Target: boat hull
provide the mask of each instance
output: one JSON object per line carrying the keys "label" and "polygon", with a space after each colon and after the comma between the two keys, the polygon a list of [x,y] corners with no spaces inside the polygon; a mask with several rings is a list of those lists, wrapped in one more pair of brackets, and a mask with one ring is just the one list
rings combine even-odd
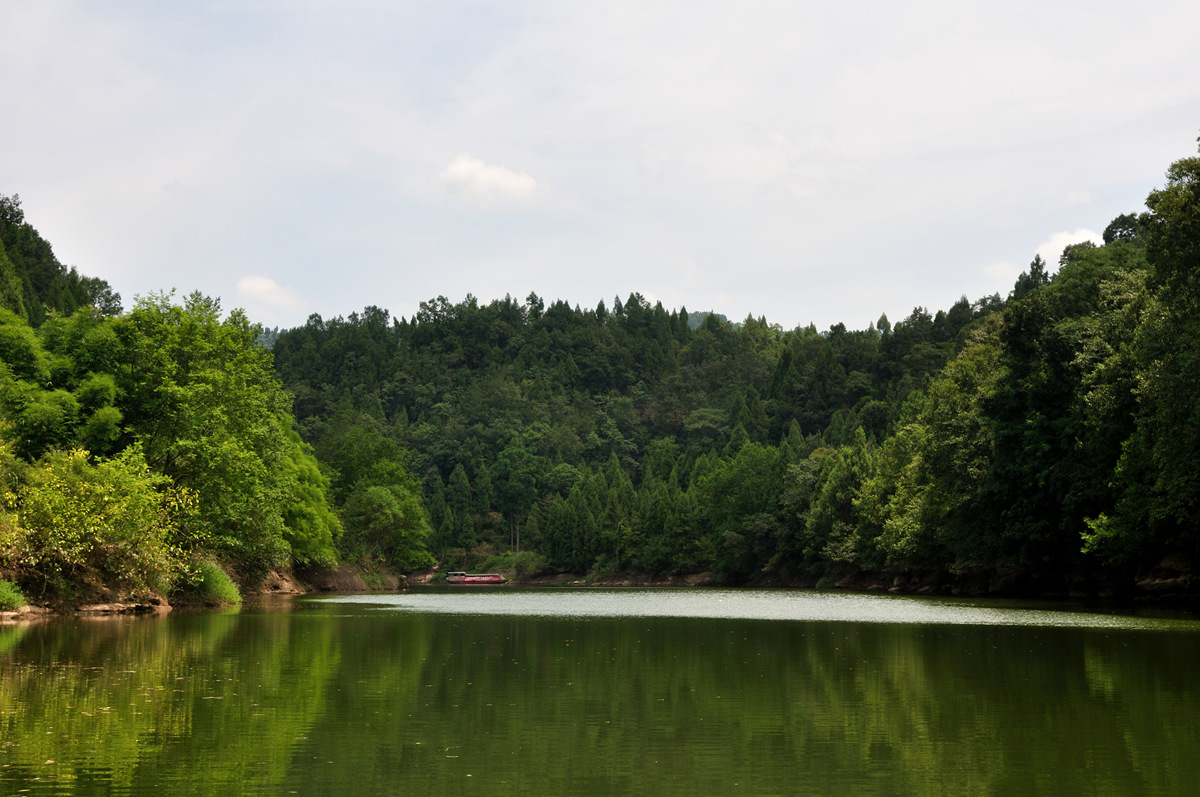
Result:
{"label": "boat hull", "polygon": [[499,584],[504,584],[508,580],[499,574],[480,574],[452,573],[447,576],[447,583],[451,584],[472,585]]}

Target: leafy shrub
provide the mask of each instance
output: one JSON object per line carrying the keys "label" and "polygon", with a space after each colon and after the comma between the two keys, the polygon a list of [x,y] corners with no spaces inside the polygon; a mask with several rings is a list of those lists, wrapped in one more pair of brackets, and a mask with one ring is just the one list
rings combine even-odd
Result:
{"label": "leafy shrub", "polygon": [[4,580],[0,580],[0,611],[9,611],[17,609],[27,604],[27,602],[17,586],[11,582]]}
{"label": "leafy shrub", "polygon": [[139,446],[132,446],[115,458],[91,464],[86,451],[54,452],[28,471],[28,485],[20,496],[17,525],[10,530],[5,545],[10,562],[63,599],[77,584],[98,583],[133,594],[166,590],[181,570],[182,561],[178,549],[172,544],[178,518],[194,510],[194,498],[190,493],[174,488],[166,477],[150,472]]}
{"label": "leafy shrub", "polygon": [[513,567],[518,578],[527,578],[536,576],[540,574],[546,569],[547,561],[545,557],[532,551],[524,551],[513,555]]}
{"label": "leafy shrub", "polygon": [[523,551],[518,553],[508,552],[492,556],[486,559],[480,568],[483,572],[504,571],[513,572],[518,579],[529,578],[540,574],[546,569],[547,561],[545,557],[532,551]]}
{"label": "leafy shrub", "polygon": [[222,567],[214,562],[205,560],[198,563],[192,580],[176,594],[175,599],[182,603],[209,606],[234,605],[242,603],[242,597],[235,583]]}

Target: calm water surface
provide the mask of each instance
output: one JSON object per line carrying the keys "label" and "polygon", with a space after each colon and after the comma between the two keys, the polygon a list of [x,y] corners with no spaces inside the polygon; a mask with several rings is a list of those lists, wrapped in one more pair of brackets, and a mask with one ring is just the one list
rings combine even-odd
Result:
{"label": "calm water surface", "polygon": [[522,590],[488,588],[268,602],[227,613],[177,613],[161,618],[72,619],[26,626],[0,626],[0,794],[581,794],[1190,794],[1200,788],[1200,623],[1184,618],[1113,615],[1008,604],[782,591],[664,590]]}

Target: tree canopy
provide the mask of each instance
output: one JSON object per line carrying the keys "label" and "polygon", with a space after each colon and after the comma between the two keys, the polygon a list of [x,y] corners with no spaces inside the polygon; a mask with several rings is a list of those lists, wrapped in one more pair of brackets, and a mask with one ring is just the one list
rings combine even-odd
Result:
{"label": "tree canopy", "polygon": [[1142,212],[1119,215],[1105,230],[1104,243],[1068,246],[1055,268],[1036,256],[1005,299],[996,294],[853,329],[780,328],[760,316],[733,323],[715,312],[670,311],[635,292],[589,309],[541,298],[421,302],[413,318],[395,318],[379,307],[268,333],[209,297],[153,295],[120,313],[111,290],[61,267],[25,220],[17,197],[0,197],[0,389],[6,514],[0,523],[0,567],[23,567],[43,583],[98,565],[74,552],[77,539],[99,551],[125,527],[72,526],[98,494],[120,496],[151,530],[147,549],[112,548],[167,580],[190,551],[223,557],[250,578],[280,564],[324,565],[343,555],[404,570],[506,552],[551,572],[661,576],[706,573],[725,583],[895,583],[915,588],[1058,593],[1124,588],[1168,559],[1193,562],[1200,551],[1200,400],[1200,156],[1176,161]]}

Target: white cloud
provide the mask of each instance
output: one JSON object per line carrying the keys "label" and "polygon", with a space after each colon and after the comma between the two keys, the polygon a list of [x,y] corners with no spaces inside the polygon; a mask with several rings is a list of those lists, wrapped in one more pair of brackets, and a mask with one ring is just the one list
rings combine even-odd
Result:
{"label": "white cloud", "polygon": [[1098,245],[1103,245],[1103,238],[1101,234],[1085,228],[1078,228],[1073,232],[1063,231],[1054,233],[1051,237],[1036,248],[1036,254],[1041,256],[1044,261],[1051,267],[1056,267],[1066,246],[1086,241],[1090,241]]}
{"label": "white cloud", "polygon": [[260,276],[246,276],[237,281],[237,293],[240,300],[249,304],[284,310],[295,310],[304,309],[306,303],[298,293],[292,289],[280,285],[271,278]]}
{"label": "white cloud", "polygon": [[501,199],[506,198],[525,199],[530,197],[539,189],[539,183],[527,173],[513,171],[502,165],[490,164],[464,153],[454,158],[438,177],[452,193],[476,199]]}

